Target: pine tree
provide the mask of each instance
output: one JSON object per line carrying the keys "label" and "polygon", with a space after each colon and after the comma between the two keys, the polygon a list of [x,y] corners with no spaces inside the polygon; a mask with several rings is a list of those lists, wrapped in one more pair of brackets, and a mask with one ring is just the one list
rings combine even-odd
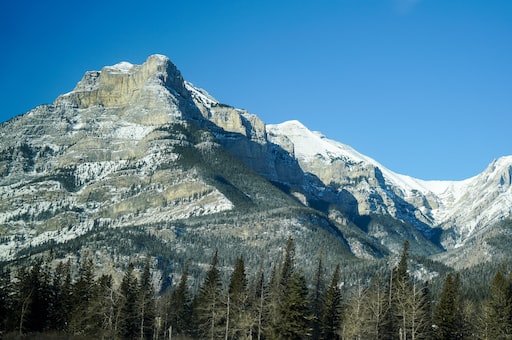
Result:
{"label": "pine tree", "polygon": [[485,320],[487,325],[488,333],[489,338],[496,339],[512,339],[512,321],[511,317],[512,313],[512,307],[511,284],[500,270],[495,275],[490,286],[490,293],[491,297],[487,304],[486,308],[487,312],[485,316]]}
{"label": "pine tree", "polygon": [[319,256],[318,263],[314,278],[314,283],[313,290],[311,298],[311,310],[313,315],[312,326],[311,324],[312,332],[312,339],[319,339],[321,334],[321,323],[323,299],[324,292],[325,288],[324,275],[324,270],[323,265],[322,258],[323,257]]}
{"label": "pine tree", "polygon": [[458,323],[459,316],[458,305],[458,288],[454,279],[451,274],[448,274],[443,285],[443,289],[441,293],[433,315],[434,331],[433,333],[434,339],[443,340],[448,340],[457,339],[459,334]]}
{"label": "pine tree", "polygon": [[242,335],[247,335],[251,333],[252,321],[250,318],[248,308],[248,300],[249,298],[247,288],[247,280],[244,261],[242,257],[238,257],[230,281],[228,292],[228,302],[229,312],[227,313],[226,328],[226,334],[231,338],[238,338]]}
{"label": "pine tree", "polygon": [[283,310],[289,287],[288,286],[291,277],[295,271],[295,246],[293,238],[290,236],[287,241],[284,256],[279,266],[274,265],[272,269],[269,286],[269,298],[267,299],[266,312],[267,325],[265,335],[269,338],[278,338],[283,324]]}
{"label": "pine tree", "polygon": [[281,288],[286,287],[291,276],[294,271],[295,259],[295,244],[293,238],[290,236],[288,239],[285,251],[285,256],[282,264],[281,269],[279,280],[279,284]]}
{"label": "pine tree", "polygon": [[26,325],[30,307],[34,293],[34,288],[31,284],[29,277],[29,271],[24,267],[20,267],[15,274],[15,282],[13,286],[13,324],[10,328],[17,331],[20,336],[26,331]]}
{"label": "pine tree", "polygon": [[189,298],[187,282],[188,278],[188,272],[186,269],[181,277],[178,285],[175,290],[171,293],[169,307],[168,312],[170,319],[170,323],[172,327],[173,332],[177,334],[184,334],[189,331],[190,319],[190,298]]}
{"label": "pine tree", "polygon": [[303,275],[293,271],[288,281],[286,288],[286,293],[283,298],[283,302],[280,309],[280,316],[281,323],[277,329],[278,339],[305,339],[311,337],[311,332],[310,323],[312,319],[309,309],[308,291],[306,281]]}
{"label": "pine tree", "polygon": [[341,290],[339,286],[341,277],[339,264],[338,264],[333,274],[329,285],[324,294],[322,301],[323,301],[321,315],[320,323],[321,337],[324,339],[338,339],[338,331],[341,325],[342,311],[342,297]]}
{"label": "pine tree", "polygon": [[67,262],[60,262],[57,266],[53,274],[51,293],[49,298],[50,302],[49,318],[50,322],[50,329],[59,331],[63,331],[67,330],[67,326],[69,323],[72,310],[72,290],[71,267],[69,259]]}
{"label": "pine tree", "polygon": [[196,308],[199,325],[203,338],[215,339],[224,335],[223,332],[224,330],[221,326],[222,320],[225,316],[223,314],[224,310],[222,307],[222,292],[220,272],[217,267],[218,263],[218,253],[215,251],[210,268],[200,289]]}
{"label": "pine tree", "polygon": [[117,332],[122,338],[133,339],[140,337],[140,325],[138,305],[138,281],[134,273],[134,266],[131,262],[127,268],[123,277],[119,290],[120,295],[119,310],[116,324],[118,325]]}
{"label": "pine tree", "polygon": [[11,273],[10,269],[0,266],[0,334],[6,331],[8,326],[9,321],[9,317],[12,313],[12,296],[13,290],[11,280]]}
{"label": "pine tree", "polygon": [[49,306],[50,286],[50,274],[48,266],[45,265],[41,259],[38,259],[34,265],[33,265],[28,278],[29,280],[29,284],[32,288],[32,293],[31,302],[28,309],[27,322],[28,330],[32,332],[42,332],[47,327]]}
{"label": "pine tree", "polygon": [[152,339],[153,335],[155,318],[155,305],[154,290],[152,284],[151,276],[149,259],[147,259],[141,277],[138,289],[139,295],[138,307],[139,311],[140,331],[139,339]]}
{"label": "pine tree", "polygon": [[79,268],[78,277],[72,289],[72,310],[70,318],[70,330],[72,334],[78,334],[76,335],[84,334],[90,327],[89,320],[91,316],[89,313],[91,310],[90,306],[93,298],[95,281],[94,280],[94,264],[92,259],[86,257],[82,262]]}

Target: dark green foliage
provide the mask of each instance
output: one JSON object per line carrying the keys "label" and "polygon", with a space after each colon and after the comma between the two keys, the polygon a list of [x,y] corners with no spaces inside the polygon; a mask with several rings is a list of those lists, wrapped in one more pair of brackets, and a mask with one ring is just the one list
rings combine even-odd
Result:
{"label": "dark green foliage", "polygon": [[320,326],[321,335],[323,339],[338,339],[338,331],[341,325],[342,311],[342,293],[339,286],[340,282],[340,268],[338,264],[332,276],[331,281],[325,292],[322,300]]}
{"label": "dark green foliage", "polygon": [[[312,331],[312,339],[320,339],[321,329],[322,307],[324,303],[323,298],[324,293],[325,289],[324,274],[324,269],[321,255],[318,260],[318,264],[314,279],[313,293],[311,297],[311,309],[313,316],[311,325]],[[335,268],[339,271],[339,267]]]}
{"label": "dark green foliage", "polygon": [[484,307],[485,311],[484,319],[486,332],[488,337],[494,339],[512,339],[512,282],[500,271],[498,271],[491,282],[490,291],[490,299],[486,302]]}
{"label": "dark green foliage", "polygon": [[71,308],[74,304],[72,298],[72,290],[73,292],[71,273],[71,266],[69,261],[65,262],[59,262],[54,272],[52,286],[50,296],[50,307],[49,311],[50,329],[61,331],[67,330],[67,326],[69,325],[70,317],[72,310]]}
{"label": "dark green foliage", "polygon": [[286,292],[283,297],[283,301],[280,310],[280,323],[277,330],[278,339],[307,339],[311,334],[310,323],[313,317],[310,312],[309,307],[308,290],[305,278],[302,274],[295,272],[289,276],[286,288]]}
{"label": "dark green foliage", "polygon": [[0,266],[0,334],[4,332],[7,329],[9,317],[9,311],[12,310],[12,292],[11,273],[10,269]]}
{"label": "dark green foliage", "polygon": [[[185,334],[191,331],[190,327],[191,319],[191,311],[190,300],[187,283],[188,277],[188,273],[186,270],[181,277],[178,285],[171,293],[167,311],[167,315],[169,316],[170,324],[172,327],[173,333],[180,335],[181,334]],[[166,326],[167,330],[170,327]]]}
{"label": "dark green foliage", "polygon": [[138,314],[139,323],[140,339],[153,339],[154,324],[156,315],[155,307],[154,290],[152,284],[151,276],[149,259],[147,259],[142,273],[138,290],[138,308],[139,316]]}
{"label": "dark green foliage", "polygon": [[138,303],[138,281],[134,274],[134,265],[130,263],[125,273],[119,289],[120,295],[120,299],[119,306],[120,310],[117,317],[117,323],[120,335],[124,338],[131,339],[139,336],[140,329]]}
{"label": "dark green foliage", "polygon": [[[370,281],[360,280],[358,285],[351,284],[354,273],[341,271],[342,265],[335,267],[328,285],[324,288],[323,277],[330,271],[323,268],[323,260],[318,260],[316,273],[305,276],[296,260],[296,247],[293,238],[289,237],[280,261],[274,265],[268,280],[262,267],[256,275],[248,276],[244,257],[239,255],[234,261],[223,266],[219,265],[219,253],[215,252],[205,277],[199,283],[199,290],[188,288],[189,275],[186,269],[175,287],[158,298],[154,296],[152,275],[154,258],[139,262],[132,262],[126,267],[120,286],[115,286],[112,276],[99,273],[91,258],[80,258],[75,275],[70,261],[48,264],[56,259],[53,253],[45,260],[37,259],[26,266],[18,267],[12,276],[5,267],[0,270],[2,337],[7,338],[50,338],[167,339],[172,329],[172,338],[216,339],[220,338],[237,339],[337,339],[341,337],[368,339],[460,339],[484,338],[510,339],[512,326],[512,280],[505,266],[488,282],[488,299],[482,303],[463,297],[460,292],[466,289],[463,278],[457,273],[447,275],[440,294],[427,283],[418,282],[408,269],[408,248],[406,243],[398,265],[391,270],[369,266],[357,273],[377,270],[377,275]],[[234,268],[226,276],[226,270],[232,263]]]}
{"label": "dark green foliage", "polygon": [[94,264],[91,258],[84,258],[79,269],[77,281],[73,287],[72,296],[73,303],[72,304],[74,308],[71,312],[70,329],[73,334],[81,335],[84,334],[89,334],[90,330],[88,328],[89,322],[88,317],[91,316],[83,311],[90,311],[93,300],[95,284],[94,277]]}
{"label": "dark green foliage", "polygon": [[451,274],[448,274],[445,280],[444,285],[433,315],[434,329],[433,336],[434,334],[434,339],[445,340],[454,339],[458,339],[461,329],[459,303],[459,294],[458,279],[454,278]]}
{"label": "dark green foliage", "polygon": [[222,333],[222,320],[225,318],[222,300],[223,298],[222,294],[221,277],[218,267],[218,253],[215,251],[210,268],[200,289],[197,299],[196,311],[201,335],[205,338],[214,339],[218,338]]}

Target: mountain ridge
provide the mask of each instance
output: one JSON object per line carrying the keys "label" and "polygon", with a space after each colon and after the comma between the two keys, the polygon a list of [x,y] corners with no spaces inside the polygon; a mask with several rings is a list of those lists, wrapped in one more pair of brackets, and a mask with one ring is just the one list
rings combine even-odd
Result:
{"label": "mountain ridge", "polygon": [[[102,227],[122,228],[146,226],[148,231],[162,236],[161,224],[176,233],[178,223],[199,223],[201,230],[230,230],[218,222],[226,218],[236,224],[245,210],[254,216],[262,216],[280,240],[287,234],[302,232],[309,235],[319,228],[341,242],[337,252],[350,252],[361,258],[375,258],[398,252],[404,240],[410,240],[414,252],[429,256],[446,250],[460,248],[465,241],[511,215],[511,192],[512,156],[504,157],[494,162],[481,174],[461,182],[428,182],[397,174],[350,147],[309,130],[297,120],[268,126],[255,114],[220,103],[206,91],[184,80],[176,66],[164,55],[152,55],[141,66],[124,62],[86,73],[74,90],[58,97],[53,104],[40,106],[0,125],[0,227],[2,260],[13,259],[31,247],[55,240],[64,243]],[[244,234],[258,237],[245,221],[241,225],[242,235],[232,236],[245,243]],[[181,248],[178,237],[170,233],[165,240]],[[269,236],[265,236],[265,247],[276,242]],[[287,210],[296,212],[297,216],[291,218]],[[198,234],[198,238],[206,240],[209,236]],[[302,248],[312,247],[303,241]]]}

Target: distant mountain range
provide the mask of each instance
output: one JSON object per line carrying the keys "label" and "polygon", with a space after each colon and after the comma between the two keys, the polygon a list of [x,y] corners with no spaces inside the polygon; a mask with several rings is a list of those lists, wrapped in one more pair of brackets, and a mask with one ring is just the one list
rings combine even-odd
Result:
{"label": "distant mountain range", "polygon": [[220,103],[205,91],[184,80],[175,65],[166,56],[152,55],[141,66],[124,62],[85,74],[72,92],[59,96],[52,105],[43,105],[0,125],[0,261],[17,261],[32,255],[51,252],[62,257],[76,257],[88,252],[107,268],[145,254],[158,258],[163,278],[190,265],[200,271],[216,248],[226,258],[243,253],[249,264],[261,265],[261,259],[278,255],[290,234],[297,240],[298,260],[307,263],[321,248],[328,261],[365,259],[370,261],[400,252],[404,240],[409,240],[412,254],[437,260],[455,268],[464,268],[488,261],[499,261],[510,252],[507,245],[497,241],[512,238],[509,221],[512,210],[512,156],[503,157],[491,163],[483,173],[463,181],[425,181],[395,173],[347,145],[329,139],[318,132],[312,132],[296,120],[269,126],[249,112]]}

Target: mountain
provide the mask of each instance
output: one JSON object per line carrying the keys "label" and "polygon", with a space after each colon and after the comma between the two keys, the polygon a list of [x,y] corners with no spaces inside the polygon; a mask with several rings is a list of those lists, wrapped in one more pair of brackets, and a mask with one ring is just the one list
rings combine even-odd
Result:
{"label": "mountain", "polygon": [[[315,256],[323,253],[329,266],[341,261],[360,263],[357,259],[376,259],[400,252],[404,240],[408,240],[415,255],[432,256],[455,267],[464,265],[464,256],[442,257],[453,251],[465,249],[488,230],[508,230],[496,224],[510,217],[512,157],[504,157],[492,163],[482,174],[461,182],[428,182],[397,174],[351,148],[308,129],[297,120],[269,126],[249,112],[220,103],[205,91],[184,80],[176,66],[166,56],[152,55],[141,66],[124,62],[86,73],[71,92],[61,95],[51,105],[43,105],[0,125],[0,261],[19,261],[41,253],[78,260],[83,256],[93,256],[107,270],[148,255],[154,258],[164,281],[187,268],[192,274],[200,275],[215,250],[230,264],[241,253],[250,266],[269,268],[291,235],[296,240],[298,260],[311,273]],[[502,245],[493,244],[489,249],[501,249]]]}
{"label": "mountain", "polygon": [[[459,248],[471,237],[489,226],[510,216],[512,212],[512,156],[503,157],[491,163],[481,174],[463,181],[425,181],[394,173],[376,161],[357,152],[349,146],[329,139],[317,132],[312,132],[296,120],[276,125],[267,126],[272,141],[286,149],[296,157],[302,169],[320,179],[324,185],[329,185],[339,192],[345,190],[355,197],[357,204],[357,213],[361,215],[377,213],[391,216],[411,224],[428,235],[433,233],[437,227],[443,231],[440,241],[445,249]],[[328,198],[331,203],[344,204],[343,199],[339,201]]]}

